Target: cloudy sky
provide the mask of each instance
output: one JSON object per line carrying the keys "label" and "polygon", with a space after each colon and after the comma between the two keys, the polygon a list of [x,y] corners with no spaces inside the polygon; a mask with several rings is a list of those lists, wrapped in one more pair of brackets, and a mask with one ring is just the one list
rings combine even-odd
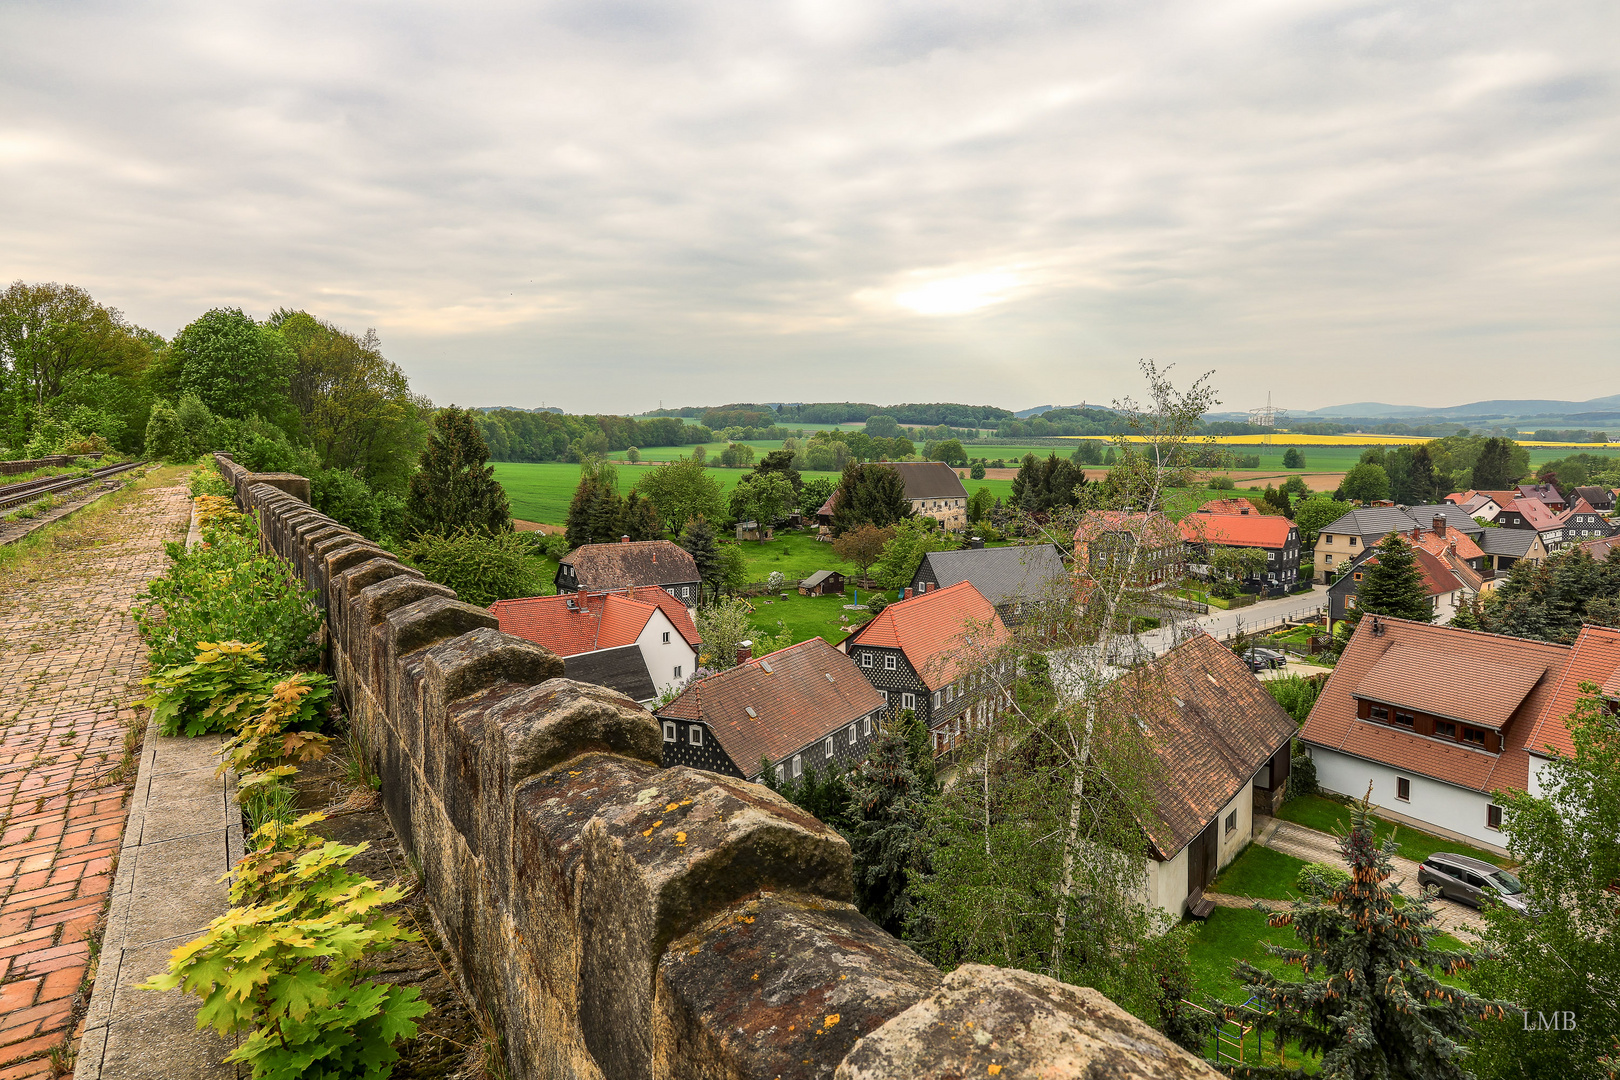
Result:
{"label": "cloudy sky", "polygon": [[0,7],[0,276],[74,282],[166,337],[210,306],[300,307],[355,329],[376,326],[388,352],[435,401],[611,411],[756,400],[966,401],[1010,406],[1109,400],[1136,389],[1135,360],[1151,356],[1187,375],[1213,368],[1227,408],[1275,400],[1301,409],[1362,400],[1445,405],[1498,396],[1584,398],[1620,392],[1620,8],[1613,0],[1418,2],[1335,0],[1069,3],[605,0],[511,3],[164,3],[9,0]]}

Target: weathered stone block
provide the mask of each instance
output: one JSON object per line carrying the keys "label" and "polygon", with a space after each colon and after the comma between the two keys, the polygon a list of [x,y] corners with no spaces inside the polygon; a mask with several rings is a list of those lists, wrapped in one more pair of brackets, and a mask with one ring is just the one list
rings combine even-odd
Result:
{"label": "weathered stone block", "polygon": [[660,964],[655,1009],[656,1076],[670,1080],[753,1080],[758,1077],[828,1078],[855,1042],[939,987],[940,972],[915,952],[864,918],[852,905],[785,894],[765,894],[715,916],[670,944]]}
{"label": "weathered stone block", "polygon": [[311,489],[309,479],[296,474],[286,473],[257,473],[252,475],[253,483],[266,485],[280,490],[307,503],[311,501]]}
{"label": "weathered stone block", "polygon": [[[654,1076],[652,989],[657,961],[668,942],[744,897],[763,890],[795,890],[810,896],[847,902],[852,892],[849,847],[836,832],[764,787],[682,767],[660,771],[648,763],[591,754],[528,780],[519,788],[516,830],[535,829],[543,841],[519,852],[560,861],[565,876],[572,879],[579,940],[578,1021],[583,1040],[605,1075],[631,1080]],[[524,911],[518,918],[532,932],[537,911]]]}
{"label": "weathered stone block", "polygon": [[337,572],[330,583],[327,616],[334,638],[345,650],[364,649],[352,637],[349,621],[351,600],[364,588],[390,578],[401,576],[421,579],[420,571],[405,566],[385,553]]}
{"label": "weathered stone block", "polygon": [[[608,753],[657,765],[661,763],[662,741],[658,720],[630,699],[606,688],[558,678],[508,696],[486,708],[477,719],[478,732],[465,731],[452,772],[447,767],[447,783],[478,790],[479,849],[487,863],[497,895],[512,896],[513,816],[517,788],[528,778],[589,753]],[[461,745],[477,748],[461,757]]]}
{"label": "weathered stone block", "polygon": [[1102,1077],[1149,1080],[1212,1080],[1220,1074],[1094,989],[1070,986],[1032,972],[968,964],[947,975],[938,990],[860,1040],[835,1072],[836,1080],[941,1080],[992,1075],[1008,1080],[1063,1080]]}
{"label": "weathered stone block", "polygon": [[418,576],[396,575],[367,586],[351,599],[348,614],[345,619],[352,662],[363,675],[377,697],[379,705],[386,707],[386,681],[383,677],[382,666],[385,650],[382,646],[387,629],[386,618],[392,612],[428,597],[455,598],[453,590]]}

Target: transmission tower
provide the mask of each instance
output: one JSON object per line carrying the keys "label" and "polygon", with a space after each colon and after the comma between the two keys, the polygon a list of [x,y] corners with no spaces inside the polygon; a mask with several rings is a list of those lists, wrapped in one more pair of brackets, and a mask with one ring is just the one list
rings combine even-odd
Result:
{"label": "transmission tower", "polygon": [[1249,422],[1254,425],[1272,428],[1280,422],[1286,421],[1288,417],[1288,411],[1283,408],[1273,406],[1270,392],[1268,392],[1266,406],[1249,410]]}

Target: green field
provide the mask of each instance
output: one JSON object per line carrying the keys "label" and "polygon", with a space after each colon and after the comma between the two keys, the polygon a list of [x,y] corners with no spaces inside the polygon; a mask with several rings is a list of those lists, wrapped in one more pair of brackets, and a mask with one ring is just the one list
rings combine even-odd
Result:
{"label": "green field", "polygon": [[[568,506],[579,480],[580,466],[574,463],[525,463],[493,462],[494,475],[505,491],[511,503],[513,516],[521,520],[560,525],[565,522]],[[728,494],[750,470],[731,468],[711,468],[710,473],[721,485]],[[970,494],[982,486],[990,489],[993,494],[1006,500],[1011,498],[1011,482],[994,480],[964,480]],[[628,492],[643,469],[657,467],[620,464],[619,476],[621,490]],[[824,478],[837,482],[840,474],[828,472],[806,472],[801,474],[805,479]]]}

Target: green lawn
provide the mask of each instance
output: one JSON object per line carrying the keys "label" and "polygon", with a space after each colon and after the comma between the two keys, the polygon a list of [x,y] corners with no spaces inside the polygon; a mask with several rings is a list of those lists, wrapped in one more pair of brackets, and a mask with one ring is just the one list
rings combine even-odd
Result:
{"label": "green lawn", "polygon": [[[579,480],[580,466],[576,463],[527,463],[493,462],[494,475],[508,495],[514,518],[561,526],[565,522],[568,506]],[[744,469],[714,468],[709,472],[722,486],[728,494],[750,470]],[[644,467],[621,464],[618,471],[621,492],[629,492]],[[836,482],[840,474],[809,472],[802,474],[806,479],[824,477]]]}
{"label": "green lawn", "polygon": [[[1419,863],[1438,850],[1468,856],[1504,866],[1511,866],[1510,860],[1464,843],[1443,838],[1375,817],[1375,829],[1381,837],[1393,834],[1400,845],[1399,855]],[[1348,806],[1335,800],[1319,796],[1304,796],[1286,800],[1277,815],[1282,819],[1326,832],[1344,832],[1349,828],[1350,814]]]}
{"label": "green lawn", "polygon": [[[776,596],[754,597],[748,601],[756,607],[753,622],[756,627],[773,634],[779,631],[778,622],[791,631],[793,644],[818,636],[835,645],[843,640],[849,627],[866,620],[868,612],[862,611],[849,611],[843,606],[853,601],[846,595],[819,597],[805,597],[790,589],[787,599]],[[862,589],[863,602],[868,593]]]}
{"label": "green lawn", "polygon": [[1295,888],[1296,875],[1308,864],[1303,860],[1252,842],[1234,861],[1221,871],[1215,882],[1210,886],[1210,890],[1237,896],[1281,900],[1295,899],[1299,894]]}
{"label": "green lawn", "polygon": [[765,581],[773,570],[781,572],[787,580],[786,588],[792,591],[802,579],[820,570],[837,570],[851,575],[856,568],[836,557],[831,543],[816,540],[814,531],[807,528],[803,530],[784,529],[769,541],[734,541],[743,553],[751,581]]}

